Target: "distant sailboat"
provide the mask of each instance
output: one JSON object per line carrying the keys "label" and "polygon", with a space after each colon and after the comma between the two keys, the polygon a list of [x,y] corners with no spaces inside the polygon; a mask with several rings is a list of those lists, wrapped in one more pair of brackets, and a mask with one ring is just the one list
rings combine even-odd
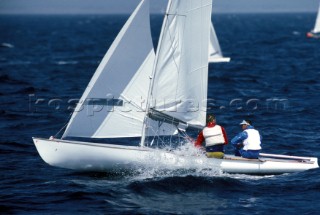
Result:
{"label": "distant sailboat", "polygon": [[223,57],[223,56],[216,33],[213,26],[213,24],[211,21],[210,34],[209,52],[209,63],[227,62],[231,61],[229,57]]}
{"label": "distant sailboat", "polygon": [[319,6],[316,20],[314,29],[309,32],[308,32],[306,36],[309,38],[320,38],[320,3]]}
{"label": "distant sailboat", "polygon": [[[55,137],[45,138],[33,138],[34,143],[42,159],[47,163],[53,166],[80,171],[112,171],[119,172],[151,167],[167,169],[192,169],[203,168],[232,173],[265,174],[277,174],[291,172],[297,172],[318,167],[317,158],[267,154],[261,154],[259,159],[248,159],[227,155],[222,159],[208,158],[201,153],[193,154],[188,154],[181,150],[176,150],[171,144],[190,144],[186,129],[203,128],[206,122],[207,106],[208,72],[208,52],[212,4],[212,0],[169,0],[168,5],[162,27],[156,54],[153,47],[150,29],[149,10],[149,0],[142,0],[123,27],[105,55],[84,92],[63,134],[61,139]],[[106,138],[110,143],[94,143],[95,138]],[[121,138],[127,138],[124,145]],[[80,138],[89,138],[88,142]],[[190,148],[196,150],[192,145]]]}

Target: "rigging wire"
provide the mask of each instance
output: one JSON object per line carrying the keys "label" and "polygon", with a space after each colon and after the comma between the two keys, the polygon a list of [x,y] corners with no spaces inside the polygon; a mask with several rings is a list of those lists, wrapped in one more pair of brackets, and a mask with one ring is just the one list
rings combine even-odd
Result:
{"label": "rigging wire", "polygon": [[54,135],[53,136],[55,139],[61,131],[65,128],[66,128],[72,116],[73,112],[71,114],[70,112],[68,119],[67,118],[67,123]]}

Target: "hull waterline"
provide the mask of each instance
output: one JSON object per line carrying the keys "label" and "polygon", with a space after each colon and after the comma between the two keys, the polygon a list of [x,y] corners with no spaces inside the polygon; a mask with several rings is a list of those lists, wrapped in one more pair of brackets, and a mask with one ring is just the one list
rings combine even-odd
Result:
{"label": "hull waterline", "polygon": [[308,38],[320,39],[320,32],[317,33],[309,32],[306,34],[307,39]]}

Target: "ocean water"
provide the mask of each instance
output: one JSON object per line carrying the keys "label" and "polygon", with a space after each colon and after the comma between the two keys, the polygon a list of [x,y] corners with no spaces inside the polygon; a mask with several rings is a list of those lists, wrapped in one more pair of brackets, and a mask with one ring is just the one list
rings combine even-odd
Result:
{"label": "ocean water", "polygon": [[[0,198],[0,210],[5,214],[192,214],[318,214],[320,209],[320,169],[315,169],[299,173],[270,176],[254,176],[201,171],[164,171],[158,168],[133,174],[89,173],[81,173],[49,166],[41,160],[30,137],[48,137],[57,133],[67,122],[71,112],[71,108],[80,97],[101,59],[126,20],[128,16],[0,16],[0,122],[0,165],[1,169]],[[320,104],[319,100],[320,84],[320,40],[307,39],[304,34],[314,26],[315,14],[225,14],[212,16],[220,44],[225,56],[232,58],[231,62],[209,65],[209,112],[215,113],[219,124],[224,126],[230,139],[240,131],[239,122],[244,118],[250,117],[263,137],[263,152],[292,155],[320,157]],[[152,16],[151,20],[153,37],[156,46],[162,21],[162,16]],[[226,146],[227,153],[232,153],[232,146]]]}

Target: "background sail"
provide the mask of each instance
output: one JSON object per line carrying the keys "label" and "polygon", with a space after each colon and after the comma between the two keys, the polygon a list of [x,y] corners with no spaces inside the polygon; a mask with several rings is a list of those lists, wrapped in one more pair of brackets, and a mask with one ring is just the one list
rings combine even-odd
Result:
{"label": "background sail", "polygon": [[206,110],[207,102],[208,63],[208,52],[211,17],[212,0],[173,0],[169,2],[166,14],[166,20],[163,25],[157,52],[156,63],[154,71],[154,78],[151,93],[152,103],[151,107],[160,112],[173,117],[189,124],[200,125],[205,125]]}
{"label": "background sail", "polygon": [[229,62],[230,60],[230,58],[224,58],[219,44],[218,38],[217,38],[215,30],[213,26],[213,24],[211,21],[210,28],[210,35],[209,52],[209,62]]}
{"label": "background sail", "polygon": [[319,5],[316,21],[315,26],[312,32],[315,33],[319,33],[320,31],[320,3]]}
{"label": "background sail", "polygon": [[116,137],[128,137],[141,136],[141,132],[143,121],[145,114],[144,110],[146,106],[145,100],[147,96],[153,64],[155,57],[150,30],[149,9],[149,0],[142,0],[126,23],[107,52],[92,78],[75,110],[63,136],[63,138],[70,136],[79,137],[109,138]]}

